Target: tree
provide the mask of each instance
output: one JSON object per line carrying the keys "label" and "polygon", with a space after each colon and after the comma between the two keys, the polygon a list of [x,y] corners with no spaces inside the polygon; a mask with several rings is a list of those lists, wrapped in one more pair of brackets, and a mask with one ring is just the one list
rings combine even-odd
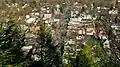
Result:
{"label": "tree", "polygon": [[96,57],[93,52],[93,49],[91,48],[94,48],[89,45],[85,44],[85,47],[84,45],[83,49],[80,50],[80,51],[72,53],[69,53],[63,56],[66,58],[68,58],[67,61],[68,59],[68,63],[64,63],[64,67],[100,67],[99,63],[98,65],[99,58]]}
{"label": "tree", "polygon": [[58,53],[60,53],[58,48],[58,44],[54,43],[56,42],[52,40],[54,39],[52,39],[50,31],[46,30],[46,27],[45,29],[43,25],[42,29],[41,27],[39,32],[38,30],[38,34],[37,32],[38,36],[36,40],[38,44],[39,45],[33,46],[36,48],[32,48],[36,50],[35,51],[33,54],[32,52],[30,56],[32,56],[33,61],[31,65],[29,66],[42,66],[49,67],[47,66],[53,67],[55,67],[53,66],[59,67],[60,61],[60,54]]}
{"label": "tree", "polygon": [[18,63],[19,64],[23,62],[23,54],[21,50],[21,49],[24,45],[24,37],[21,33],[19,25],[17,24],[13,21],[7,21],[9,22],[4,22],[2,23],[1,21],[0,26],[0,64],[5,65],[9,65],[7,64],[11,65],[15,65],[15,67]]}

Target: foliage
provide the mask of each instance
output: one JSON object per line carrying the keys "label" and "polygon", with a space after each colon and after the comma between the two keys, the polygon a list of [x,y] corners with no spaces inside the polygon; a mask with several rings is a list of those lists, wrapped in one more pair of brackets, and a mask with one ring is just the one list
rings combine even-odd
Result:
{"label": "foliage", "polygon": [[97,62],[101,60],[100,59],[98,56],[96,56],[95,48],[101,47],[100,46],[99,40],[98,42],[94,37],[88,37],[90,38],[86,39],[87,40],[83,42],[85,42],[84,45],[83,49],[78,48],[81,50],[79,51],[75,51],[71,53],[69,52],[64,54],[63,57],[65,58],[62,58],[66,60],[66,62],[63,62],[63,66],[66,67],[100,67],[100,64]]}
{"label": "foliage", "polygon": [[[46,30],[46,28],[42,27],[40,31],[38,31],[38,36],[36,40],[37,40],[38,45],[34,45],[32,49],[30,51],[28,55],[24,58],[24,56],[20,49],[25,45],[24,42],[24,37],[20,30],[20,28],[18,24],[18,22],[20,22],[24,23],[24,15],[28,14],[30,11],[31,13],[34,8],[38,8],[38,11],[41,6],[41,0],[28,0],[30,1],[24,0],[26,2],[23,2],[23,0],[5,0],[10,6],[11,7],[7,7],[7,9],[2,10],[1,17],[0,21],[6,21],[0,23],[0,65],[1,63],[0,67],[19,67],[24,65],[28,65],[36,67],[37,65],[43,67],[59,67],[61,63],[61,57],[63,57],[67,58],[68,62],[69,63],[63,63],[63,67],[115,67],[115,66],[119,67],[120,65],[120,61],[116,58],[115,54],[112,54],[112,50],[108,49],[104,49],[100,46],[99,41],[98,41],[94,38],[88,39],[83,49],[80,50],[82,51],[75,51],[71,53],[64,54],[63,53],[63,48],[61,48],[63,44],[57,42],[53,40],[52,36],[50,31]],[[67,6],[63,13],[65,14],[66,20],[70,18],[70,12],[72,8],[71,9]],[[106,2],[103,0],[99,0],[100,3],[99,4],[95,3],[96,8],[98,6],[105,5],[110,6],[110,5],[107,0],[106,1]],[[96,22],[95,23],[97,27],[104,24],[101,23],[103,22],[98,22],[100,21]],[[92,1],[85,0],[81,2],[83,2],[89,4],[90,2],[90,5]],[[26,8],[22,8],[25,4],[27,1],[28,6]],[[52,0],[48,0],[48,2],[57,2],[53,0]],[[21,4],[16,6],[11,6],[14,5],[16,4],[14,3],[18,3]],[[98,2],[98,0],[95,0],[93,1]],[[73,0],[70,0],[71,4]],[[85,9],[83,7],[83,13]],[[35,52],[33,54],[33,52],[35,48]],[[44,2],[46,1],[47,3],[47,0],[44,0]],[[33,58],[37,58],[37,60],[36,60]],[[13,20],[11,21],[8,20]],[[61,55],[63,54],[63,56]],[[6,22],[7,21],[9,22]],[[35,57],[36,56],[38,57]]]}
{"label": "foliage", "polygon": [[42,27],[41,26],[39,33],[38,31],[38,35],[37,39],[36,39],[38,44],[35,48],[35,53],[32,55],[35,56],[36,55],[38,59],[39,60],[32,59],[34,60],[31,66],[38,66],[36,65],[41,66],[42,66],[49,67],[47,66],[54,67],[54,66],[58,67],[60,63],[59,58],[60,60],[60,55],[58,49],[58,43],[56,46],[55,43],[56,42],[52,41],[52,39],[50,31],[47,31],[46,28]]}
{"label": "foliage", "polygon": [[76,63],[76,66],[89,67],[99,67],[98,63],[97,65],[97,60],[98,58],[94,56],[93,52],[92,54],[92,50],[87,44],[83,49],[83,50],[79,52],[76,59],[78,63],[77,65]]}
{"label": "foliage", "polygon": [[97,62],[100,66],[101,67],[119,67],[120,66],[119,62],[120,64],[120,62],[117,57],[113,52],[112,54],[112,50],[105,48],[107,49],[105,49],[99,45],[94,48],[94,53],[96,54],[94,54],[96,58],[97,56],[100,60]]}
{"label": "foliage", "polygon": [[24,38],[21,34],[19,24],[18,26],[15,22],[14,24],[14,21],[10,21],[8,22],[4,22],[0,24],[0,64],[5,65],[9,65],[7,64],[14,65],[21,63],[23,61],[22,57],[23,59],[23,55],[21,51],[21,47],[24,46]]}

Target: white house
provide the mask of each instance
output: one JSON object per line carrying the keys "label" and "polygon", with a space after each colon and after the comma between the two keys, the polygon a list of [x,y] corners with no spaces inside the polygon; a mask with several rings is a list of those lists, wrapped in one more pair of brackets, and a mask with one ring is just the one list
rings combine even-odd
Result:
{"label": "white house", "polygon": [[109,14],[118,14],[118,10],[111,10],[110,9]]}
{"label": "white house", "polygon": [[36,20],[36,18],[28,18],[30,19],[26,19],[26,23],[31,24],[29,23],[34,23]]}

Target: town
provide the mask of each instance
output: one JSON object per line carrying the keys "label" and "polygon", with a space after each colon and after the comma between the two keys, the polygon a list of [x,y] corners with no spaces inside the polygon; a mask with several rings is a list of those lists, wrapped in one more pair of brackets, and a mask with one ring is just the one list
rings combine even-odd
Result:
{"label": "town", "polygon": [[[0,58],[0,67],[4,67],[5,66],[7,67],[6,64],[8,64],[8,67],[17,67],[15,64],[17,64],[17,61],[14,61],[14,55],[13,57],[9,56],[11,60],[7,60],[6,61],[7,55],[9,53],[3,54],[6,52],[4,51],[9,51],[11,56],[12,54],[11,49],[15,48],[17,50],[13,50],[13,53],[19,51],[24,55],[20,55],[25,58],[23,58],[24,62],[19,58],[20,59],[18,67],[118,67],[120,66],[120,35],[120,0],[89,0],[59,0],[61,1],[55,0],[31,0],[29,1],[25,0],[21,1],[13,0],[13,2],[12,3],[7,0],[6,0],[7,2],[3,0],[1,0],[1,6],[0,4],[1,9],[0,30],[0,47],[1,53]],[[20,29],[21,33],[19,35],[15,34],[19,32],[16,32],[10,33],[14,28],[16,29],[15,31]],[[15,27],[11,28],[13,26],[15,26],[16,22],[19,26],[19,28],[15,28]],[[16,42],[17,39],[13,39],[20,35],[22,36],[17,40]],[[20,41],[23,43],[17,44],[19,42],[22,37],[25,39]],[[9,28],[9,32],[8,33],[10,34],[7,34],[7,27]],[[5,37],[8,41],[8,44],[7,41],[4,42]],[[13,45],[11,41],[16,41],[15,43],[13,42]],[[4,34],[1,32],[6,31]],[[10,25],[11,25],[10,29],[8,26]],[[16,43],[18,47],[14,45]],[[13,38],[11,39],[9,41],[9,38]],[[16,58],[16,56],[18,55],[14,54]],[[5,57],[3,56],[4,54],[6,57]]]}

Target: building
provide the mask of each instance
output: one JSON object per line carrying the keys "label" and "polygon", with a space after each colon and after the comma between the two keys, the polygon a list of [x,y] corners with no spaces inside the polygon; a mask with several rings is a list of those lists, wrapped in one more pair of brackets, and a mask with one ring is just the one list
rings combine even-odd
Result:
{"label": "building", "polygon": [[118,10],[119,15],[120,13],[120,0],[116,0],[116,5],[115,6]]}
{"label": "building", "polygon": [[113,24],[115,25],[111,25],[112,30],[113,28],[113,32],[115,36],[116,41],[117,40],[120,40],[120,25],[116,24],[118,25]]}

